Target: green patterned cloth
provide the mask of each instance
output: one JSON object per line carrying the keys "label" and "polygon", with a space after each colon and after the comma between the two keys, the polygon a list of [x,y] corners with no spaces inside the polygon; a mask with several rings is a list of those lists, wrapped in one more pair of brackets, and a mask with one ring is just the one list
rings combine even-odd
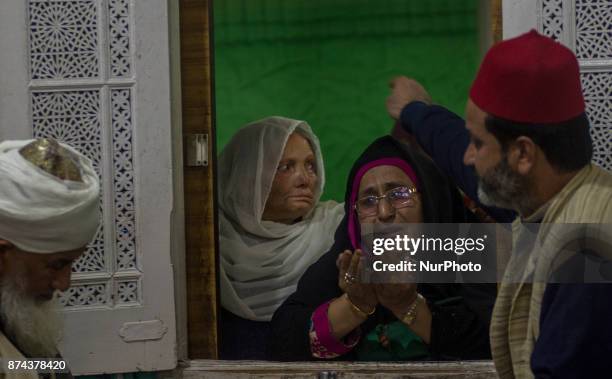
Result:
{"label": "green patterned cloth", "polygon": [[378,324],[369,334],[365,336],[356,349],[357,356],[359,361],[395,361],[418,360],[423,359],[428,357],[428,351],[427,347],[421,338],[412,332],[409,328],[399,321],[396,321],[388,324]]}

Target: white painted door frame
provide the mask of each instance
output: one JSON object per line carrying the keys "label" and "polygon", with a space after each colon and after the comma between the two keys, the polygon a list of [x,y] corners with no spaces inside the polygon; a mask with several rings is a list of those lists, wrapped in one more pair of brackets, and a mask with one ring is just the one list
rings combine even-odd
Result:
{"label": "white painted door frame", "polygon": [[75,267],[72,288],[63,295],[66,330],[61,349],[74,374],[91,374],[165,370],[175,368],[177,359],[173,269],[171,262],[171,233],[173,229],[174,183],[183,180],[173,168],[169,11],[168,0],[0,0],[0,122],[0,140],[50,136],[73,144],[93,160],[102,179],[102,227],[85,256]]}
{"label": "white painted door frame", "polygon": [[590,120],[594,151],[593,162],[612,171],[612,95],[610,91],[612,87],[612,31],[609,26],[612,18],[612,5],[611,1],[596,0],[503,0],[503,19],[504,39],[511,38],[534,29],[566,45],[576,53],[580,65],[582,86],[587,108],[587,114]]}

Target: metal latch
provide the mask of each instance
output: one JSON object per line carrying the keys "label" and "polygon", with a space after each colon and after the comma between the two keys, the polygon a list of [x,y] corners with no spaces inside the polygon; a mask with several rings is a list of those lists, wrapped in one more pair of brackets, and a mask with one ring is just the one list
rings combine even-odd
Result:
{"label": "metal latch", "polygon": [[184,142],[185,160],[186,166],[193,167],[208,166],[208,134],[187,134],[184,138]]}

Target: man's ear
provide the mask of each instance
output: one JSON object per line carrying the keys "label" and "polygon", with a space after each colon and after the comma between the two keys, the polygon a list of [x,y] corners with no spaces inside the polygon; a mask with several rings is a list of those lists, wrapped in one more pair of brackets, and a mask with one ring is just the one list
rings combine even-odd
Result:
{"label": "man's ear", "polygon": [[511,151],[509,159],[510,161],[510,165],[520,174],[524,176],[530,173],[535,165],[537,152],[537,146],[531,138],[524,136],[519,136],[510,147]]}
{"label": "man's ear", "polygon": [[14,245],[8,241],[0,238],[0,275],[3,273],[6,267],[6,263],[8,258],[8,252],[13,249],[14,249]]}

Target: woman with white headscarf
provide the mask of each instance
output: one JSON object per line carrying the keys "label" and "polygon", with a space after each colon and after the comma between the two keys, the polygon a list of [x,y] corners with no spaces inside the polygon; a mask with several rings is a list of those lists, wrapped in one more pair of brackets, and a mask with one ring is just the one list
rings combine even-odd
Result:
{"label": "woman with white headscarf", "polygon": [[227,359],[265,359],[269,332],[269,322],[274,312],[290,294],[295,291],[298,280],[306,269],[329,249],[334,241],[333,234],[344,215],[343,205],[333,201],[319,202],[325,179],[323,163],[319,142],[306,122],[280,117],[269,117],[245,126],[236,133],[220,154],[218,163],[219,183],[219,209],[220,279],[222,312],[221,319],[221,357]]}

